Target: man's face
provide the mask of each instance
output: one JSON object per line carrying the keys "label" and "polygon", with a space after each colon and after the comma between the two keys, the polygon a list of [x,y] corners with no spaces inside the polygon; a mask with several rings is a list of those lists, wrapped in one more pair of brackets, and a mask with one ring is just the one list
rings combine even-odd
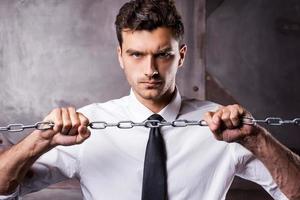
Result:
{"label": "man's face", "polygon": [[118,48],[119,61],[121,66],[125,73],[127,79],[134,92],[139,100],[145,101],[149,100],[155,102],[165,99],[174,92],[175,86],[175,78],[178,68],[182,66],[186,51],[186,46],[182,45],[180,48],[178,41],[174,38],[170,29],[166,28],[158,28],[150,32],[145,30],[137,31],[126,30],[122,32],[123,41],[122,46]]}

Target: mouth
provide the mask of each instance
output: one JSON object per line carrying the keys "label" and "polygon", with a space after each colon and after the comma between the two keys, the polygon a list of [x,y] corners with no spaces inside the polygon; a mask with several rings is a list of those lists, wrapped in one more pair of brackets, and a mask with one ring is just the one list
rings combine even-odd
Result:
{"label": "mouth", "polygon": [[146,88],[151,89],[151,88],[155,88],[159,87],[162,83],[162,81],[143,81],[139,83],[141,83],[141,84],[146,86]]}

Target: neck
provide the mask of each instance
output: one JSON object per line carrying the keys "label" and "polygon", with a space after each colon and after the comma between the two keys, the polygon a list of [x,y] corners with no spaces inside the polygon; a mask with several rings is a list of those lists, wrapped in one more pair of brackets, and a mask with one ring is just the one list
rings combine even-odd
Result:
{"label": "neck", "polygon": [[170,103],[173,98],[175,94],[175,87],[174,90],[169,92],[166,92],[161,98],[157,99],[144,99],[142,98],[134,92],[135,94],[135,95],[140,102],[150,110],[155,113],[157,113],[159,112]]}

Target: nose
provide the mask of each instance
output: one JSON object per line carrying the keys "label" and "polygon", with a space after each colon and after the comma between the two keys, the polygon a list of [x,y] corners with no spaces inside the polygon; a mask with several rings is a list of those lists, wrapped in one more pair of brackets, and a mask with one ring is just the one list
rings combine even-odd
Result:
{"label": "nose", "polygon": [[158,74],[156,66],[154,57],[150,55],[145,59],[146,61],[145,60],[144,71],[144,75],[150,78],[157,74]]}

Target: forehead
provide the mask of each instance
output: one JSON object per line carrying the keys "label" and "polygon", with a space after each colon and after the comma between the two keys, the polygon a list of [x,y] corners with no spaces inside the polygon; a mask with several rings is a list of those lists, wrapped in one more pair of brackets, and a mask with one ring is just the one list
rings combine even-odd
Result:
{"label": "forehead", "polygon": [[174,37],[171,30],[168,28],[162,27],[157,28],[151,31],[143,30],[138,30],[134,31],[130,30],[126,30],[126,29],[122,31],[122,37],[123,41],[122,46],[123,49],[134,49],[143,51],[143,50],[147,51],[148,50],[156,50],[167,47],[172,48],[178,48],[178,42]]}

